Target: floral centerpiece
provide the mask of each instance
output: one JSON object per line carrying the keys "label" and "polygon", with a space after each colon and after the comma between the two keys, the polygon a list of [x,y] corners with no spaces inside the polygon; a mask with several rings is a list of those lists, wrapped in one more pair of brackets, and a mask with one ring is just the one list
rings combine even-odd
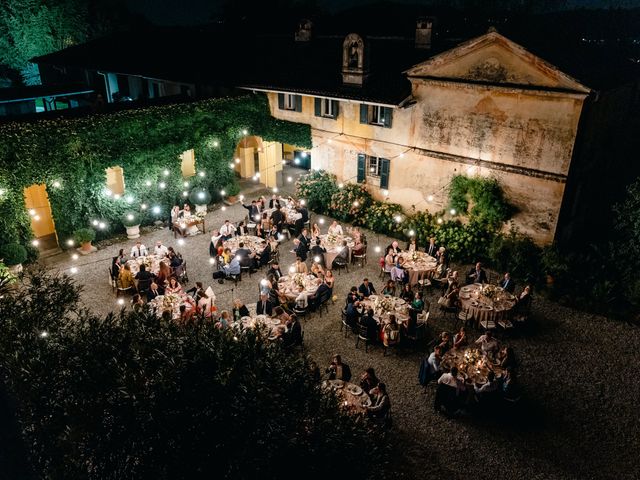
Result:
{"label": "floral centerpiece", "polygon": [[305,284],[304,282],[305,276],[304,274],[296,273],[293,277],[292,281],[295,286],[305,288]]}

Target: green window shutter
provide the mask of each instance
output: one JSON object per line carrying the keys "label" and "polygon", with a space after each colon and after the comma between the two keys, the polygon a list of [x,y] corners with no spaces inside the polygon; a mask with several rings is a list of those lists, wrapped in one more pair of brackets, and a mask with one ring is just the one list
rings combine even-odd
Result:
{"label": "green window shutter", "polygon": [[300,112],[302,111],[302,96],[298,95],[295,95],[295,111]]}
{"label": "green window shutter", "polygon": [[388,189],[389,185],[390,161],[387,159],[381,158],[379,159],[380,165],[380,188],[384,189]]}
{"label": "green window shutter", "polygon": [[284,109],[284,94],[282,93],[278,93],[278,108],[282,110]]}
{"label": "green window shutter", "polygon": [[314,106],[315,116],[319,117],[322,113],[321,109],[322,105],[322,99],[316,97],[314,100]]}
{"label": "green window shutter", "polygon": [[360,104],[360,123],[363,124],[368,124],[368,105],[364,104]]}
{"label": "green window shutter", "polygon": [[336,100],[332,100],[333,118],[335,119],[338,117],[339,113],[339,102]]}
{"label": "green window shutter", "polygon": [[362,183],[365,181],[366,177],[366,155],[364,154],[358,154],[357,175],[357,181],[358,183]]}
{"label": "green window shutter", "polygon": [[388,107],[384,107],[383,111],[383,115],[384,127],[387,128],[391,128],[392,124],[392,117],[393,109]]}

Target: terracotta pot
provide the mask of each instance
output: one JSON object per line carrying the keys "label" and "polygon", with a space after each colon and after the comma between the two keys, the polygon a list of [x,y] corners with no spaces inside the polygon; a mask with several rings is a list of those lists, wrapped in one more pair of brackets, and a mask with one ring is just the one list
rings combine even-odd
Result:
{"label": "terracotta pot", "polygon": [[91,241],[87,242],[85,242],[81,244],[81,250],[85,252],[91,252],[93,248],[92,245]]}

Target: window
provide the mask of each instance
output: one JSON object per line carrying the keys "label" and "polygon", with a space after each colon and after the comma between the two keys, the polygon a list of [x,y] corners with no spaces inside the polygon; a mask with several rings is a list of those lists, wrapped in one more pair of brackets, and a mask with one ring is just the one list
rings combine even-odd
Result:
{"label": "window", "polygon": [[107,189],[111,191],[112,194],[117,195],[123,195],[125,190],[123,171],[122,167],[117,166],[115,167],[111,167],[106,169],[106,179]]}
{"label": "window", "polygon": [[360,124],[366,124],[380,126],[387,128],[391,128],[392,120],[392,114],[393,110],[392,108],[376,105],[360,104]]}
{"label": "window", "polygon": [[285,110],[301,112],[302,110],[302,96],[298,95],[278,93],[278,109]]}
{"label": "window", "polygon": [[193,149],[185,151],[178,157],[181,159],[181,171],[184,178],[192,177],[196,174],[195,167],[195,154]]}
{"label": "window", "polygon": [[323,98],[315,98],[315,116],[320,117],[336,119],[338,115],[339,111],[339,101]]}
{"label": "window", "polygon": [[[357,159],[357,179],[358,183],[371,183],[372,185],[376,185],[379,178],[379,187],[382,189],[388,189],[389,187],[390,161],[388,159],[362,154],[358,154]],[[371,179],[371,182],[367,181],[367,177]]]}

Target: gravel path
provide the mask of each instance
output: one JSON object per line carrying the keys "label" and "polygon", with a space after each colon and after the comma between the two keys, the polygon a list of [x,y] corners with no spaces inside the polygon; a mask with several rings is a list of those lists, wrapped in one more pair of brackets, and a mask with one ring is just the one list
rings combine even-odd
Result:
{"label": "gravel path", "polygon": [[[448,478],[511,479],[640,479],[640,423],[636,403],[640,396],[637,368],[640,363],[640,330],[622,323],[568,309],[540,298],[534,300],[532,326],[503,340],[513,346],[521,363],[519,378],[525,392],[518,414],[496,419],[469,417],[449,419],[433,411],[434,386],[429,387],[425,393],[416,380],[420,359],[428,352],[397,351],[383,357],[381,347],[355,349],[355,336],[340,333],[340,310],[349,288],[360,283],[367,275],[381,291],[376,257],[370,246],[390,244],[390,239],[366,232],[370,244],[369,265],[337,274],[335,293],[339,299],[323,317],[314,316],[304,320],[306,351],[324,368],[334,353],[340,353],[356,375],[371,365],[388,387],[393,406],[393,437],[399,451],[394,476],[402,478],[426,478],[444,475]],[[101,249],[95,254],[73,261],[67,253],[41,260],[52,268],[67,271],[73,265],[78,266],[77,281],[84,286],[83,301],[98,314],[105,314],[118,307],[108,281],[107,268],[119,248],[130,249],[133,242],[125,241]],[[143,233],[142,240],[149,248],[158,239],[182,252],[187,262],[191,284],[198,280],[212,285],[221,308],[230,308],[232,297],[229,281],[223,285],[211,281],[212,268],[208,262],[209,234],[186,239],[186,246],[179,247],[167,228]],[[226,218],[237,222],[246,212],[239,204],[222,211],[218,209],[206,215],[207,232],[220,227]],[[234,294],[248,303],[255,303],[261,272],[250,277],[244,275]],[[431,294],[431,336],[452,327],[438,312],[435,294]],[[291,241],[281,246],[282,271],[292,263]]]}

